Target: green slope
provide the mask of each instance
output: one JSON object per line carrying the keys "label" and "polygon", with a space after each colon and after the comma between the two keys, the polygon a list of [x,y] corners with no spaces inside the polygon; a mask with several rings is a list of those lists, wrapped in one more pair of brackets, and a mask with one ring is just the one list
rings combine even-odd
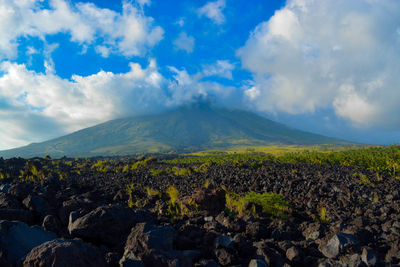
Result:
{"label": "green slope", "polygon": [[240,110],[235,110],[188,107],[159,114],[114,120],[92,127],[84,129],[62,137],[41,143],[37,143],[15,149],[0,152],[0,156],[7,158],[15,156],[27,157],[42,156],[48,154],[53,157],[61,157],[65,155],[70,157],[83,156],[102,156],[178,151],[176,152],[224,148],[238,145],[242,145],[296,144],[307,145],[330,144],[346,144],[346,142],[339,140],[315,134],[300,131],[272,121],[252,113]]}

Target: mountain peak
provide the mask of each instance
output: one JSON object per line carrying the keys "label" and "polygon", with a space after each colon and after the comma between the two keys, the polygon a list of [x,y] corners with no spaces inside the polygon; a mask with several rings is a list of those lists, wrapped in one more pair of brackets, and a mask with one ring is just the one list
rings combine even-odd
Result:
{"label": "mountain peak", "polygon": [[282,124],[267,119],[253,113],[241,110],[231,110],[213,107],[211,103],[202,101],[173,110],[158,114],[134,117],[109,121],[62,137],[41,143],[32,144],[24,147],[0,152],[0,156],[7,157],[19,156],[24,157],[29,157],[49,155],[53,157],[60,157],[64,156],[77,157],[123,155],[129,155],[145,153],[195,151],[213,149],[223,149],[237,145],[246,146],[281,144],[297,144],[306,145],[329,144],[342,144],[346,142],[335,139],[290,128]]}

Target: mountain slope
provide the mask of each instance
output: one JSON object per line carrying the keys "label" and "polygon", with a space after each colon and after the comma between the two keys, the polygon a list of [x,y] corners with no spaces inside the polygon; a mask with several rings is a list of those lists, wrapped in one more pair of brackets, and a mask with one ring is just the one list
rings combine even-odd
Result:
{"label": "mountain slope", "polygon": [[134,117],[130,118],[113,120],[88,128],[73,133],[56,139],[40,143],[36,143],[23,147],[4,151],[0,151],[0,156],[7,158],[15,156],[28,157],[49,155],[53,157],[61,157],[65,155],[72,157],[78,156],[117,155],[124,155],[144,153],[180,151],[194,151],[199,150],[225,148],[236,145],[300,144],[304,145],[323,144],[345,144],[343,141],[294,129],[267,119],[252,113],[240,110],[215,109],[204,107],[187,107],[159,114]]}

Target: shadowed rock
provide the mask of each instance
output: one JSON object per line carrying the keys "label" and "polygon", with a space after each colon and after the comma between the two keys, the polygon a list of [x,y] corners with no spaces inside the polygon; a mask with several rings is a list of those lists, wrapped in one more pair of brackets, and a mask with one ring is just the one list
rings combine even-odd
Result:
{"label": "shadowed rock", "polygon": [[339,232],[340,233],[335,234],[327,243],[325,246],[322,246],[321,251],[326,257],[330,258],[334,258],[336,257],[346,249],[358,243],[354,236],[353,235]]}
{"label": "shadowed rock", "polygon": [[42,244],[32,249],[23,262],[24,266],[41,267],[49,266],[66,267],[72,266],[79,267],[93,266],[94,267],[102,267],[107,265],[102,255],[98,249],[88,244],[86,244],[79,240],[72,240],[56,239]]}
{"label": "shadowed rock", "polygon": [[127,207],[115,206],[102,206],[80,217],[75,220],[71,220],[68,226],[69,233],[73,236],[82,238],[90,241],[97,242],[114,246],[124,241],[122,241],[136,223],[138,219],[135,212],[131,209]]}
{"label": "shadowed rock", "polygon": [[51,240],[57,238],[56,234],[46,231],[42,228],[38,226],[30,227],[24,223],[20,222],[12,221],[0,221],[0,247],[5,251],[8,264],[16,264],[20,260],[24,258],[33,248],[43,243]]}

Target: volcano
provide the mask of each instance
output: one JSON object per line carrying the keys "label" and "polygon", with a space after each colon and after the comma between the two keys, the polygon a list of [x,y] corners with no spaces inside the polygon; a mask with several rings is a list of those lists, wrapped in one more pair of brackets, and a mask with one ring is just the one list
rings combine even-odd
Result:
{"label": "volcano", "polygon": [[79,157],[133,155],[148,153],[191,152],[214,149],[224,149],[236,146],[292,145],[320,145],[325,144],[334,145],[349,144],[348,142],[291,128],[248,111],[206,107],[194,106],[190,107],[184,107],[162,113],[113,120],[54,139],[40,143],[35,143],[15,149],[0,151],[0,156],[5,158],[16,157],[22,157],[26,158],[49,155],[53,157]]}

